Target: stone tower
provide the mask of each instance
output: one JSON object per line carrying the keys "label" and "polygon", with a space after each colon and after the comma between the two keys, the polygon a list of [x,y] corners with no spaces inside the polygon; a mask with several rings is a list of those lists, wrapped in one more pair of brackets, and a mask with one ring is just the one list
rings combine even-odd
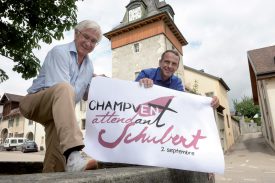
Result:
{"label": "stone tower", "polygon": [[112,55],[112,77],[127,80],[134,80],[138,73],[145,68],[157,67],[162,53],[166,50],[171,49],[177,50],[181,56],[181,60],[177,74],[183,81],[183,75],[184,69],[182,59],[183,52],[182,47],[187,44],[187,42],[177,27],[174,22],[174,12],[171,6],[164,1],[154,0],[130,0],[129,4],[126,7],[126,12],[120,24],[109,32],[108,32],[103,35],[111,41]]}

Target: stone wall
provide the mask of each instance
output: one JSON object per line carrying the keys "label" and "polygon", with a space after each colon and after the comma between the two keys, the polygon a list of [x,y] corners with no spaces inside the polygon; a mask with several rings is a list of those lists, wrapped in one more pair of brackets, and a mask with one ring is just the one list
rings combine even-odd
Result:
{"label": "stone wall", "polygon": [[261,126],[257,126],[257,123],[251,122],[245,122],[243,117],[242,119],[241,117],[240,124],[241,134],[252,133],[261,132]]}
{"label": "stone wall", "polygon": [[[42,162],[0,162],[0,183],[15,183],[19,182],[30,183],[42,183],[46,182],[65,183],[87,183],[85,182],[94,183],[109,183],[113,182],[118,183],[181,183],[213,183],[215,182],[214,178],[208,181],[208,174],[206,173],[187,171],[163,168],[152,167],[138,166],[125,167],[111,168],[102,168],[105,167],[111,167],[115,165],[107,164],[101,164],[101,169],[82,172],[66,173],[68,172],[52,173],[37,173],[42,171]],[[16,175],[9,175],[11,174],[18,174]]]}

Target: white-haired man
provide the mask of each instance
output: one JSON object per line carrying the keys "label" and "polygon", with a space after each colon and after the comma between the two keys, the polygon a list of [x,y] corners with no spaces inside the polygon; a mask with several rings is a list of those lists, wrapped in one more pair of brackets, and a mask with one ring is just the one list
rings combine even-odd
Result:
{"label": "white-haired man", "polygon": [[33,82],[32,86],[28,90],[28,95],[25,96],[20,103],[20,111],[25,117],[41,124],[45,127],[46,141],[46,150],[43,167],[43,172],[82,171],[95,168],[98,163],[94,160],[86,160],[81,156],[80,151],[84,146],[82,133],[77,123],[75,112],[75,104],[86,97],[88,86],[91,81],[94,71],[92,63],[87,54],[92,52],[102,37],[101,27],[96,22],[88,20],[84,20],[75,26],[74,41],[67,44],[56,46],[51,50],[48,53],[38,76]]}

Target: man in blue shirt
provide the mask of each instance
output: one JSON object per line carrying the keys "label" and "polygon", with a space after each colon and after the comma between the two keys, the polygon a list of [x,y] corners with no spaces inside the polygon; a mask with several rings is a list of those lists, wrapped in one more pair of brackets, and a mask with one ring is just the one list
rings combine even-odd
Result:
{"label": "man in blue shirt", "polygon": [[67,44],[56,46],[51,50],[48,53],[38,76],[33,82],[32,86],[28,90],[28,95],[25,96],[20,103],[20,111],[26,118],[37,122],[41,124],[45,127],[46,143],[46,152],[43,167],[43,172],[77,171],[81,171],[95,168],[97,164],[95,160],[86,160],[81,156],[80,151],[84,146],[82,133],[77,123],[75,111],[75,104],[82,99],[86,99],[88,86],[91,81],[94,71],[92,63],[89,58],[88,53],[92,52],[102,37],[102,33],[100,27],[96,22],[88,20],[84,20],[75,27],[74,41]]}
{"label": "man in blue shirt", "polygon": [[[153,84],[180,91],[185,91],[185,89],[180,78],[174,75],[179,66],[180,58],[179,53],[173,50],[166,50],[162,55],[160,60],[159,62],[159,66],[160,67],[156,68],[145,69],[140,72],[135,81],[139,81],[140,85],[144,85],[145,89],[153,86]],[[212,107],[217,108],[219,105],[219,101],[218,99],[215,95],[212,100],[211,105]]]}
{"label": "man in blue shirt", "polygon": [[[135,81],[139,81],[140,85],[144,85],[145,89],[153,86],[153,84],[180,91],[185,91],[185,89],[180,78],[174,75],[179,66],[180,58],[179,53],[173,50],[166,50],[162,55],[160,60],[159,62],[159,66],[160,67],[156,68],[145,69],[140,72]],[[217,97],[213,96],[212,98],[211,105],[213,108],[217,108],[219,105],[219,101]],[[213,179],[214,175],[213,173],[208,173],[208,180],[209,180]]]}

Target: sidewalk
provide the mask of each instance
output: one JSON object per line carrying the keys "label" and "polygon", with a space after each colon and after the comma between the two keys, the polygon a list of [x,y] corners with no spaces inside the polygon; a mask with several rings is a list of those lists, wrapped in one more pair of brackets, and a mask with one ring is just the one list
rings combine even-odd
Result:
{"label": "sidewalk", "polygon": [[233,146],[230,150],[225,156],[225,175],[215,175],[216,183],[223,183],[227,182],[234,183],[244,183],[248,182],[261,183],[275,183],[275,152],[266,144],[264,139],[261,133],[249,133],[251,134],[246,134],[240,137],[239,141],[235,144]]}

